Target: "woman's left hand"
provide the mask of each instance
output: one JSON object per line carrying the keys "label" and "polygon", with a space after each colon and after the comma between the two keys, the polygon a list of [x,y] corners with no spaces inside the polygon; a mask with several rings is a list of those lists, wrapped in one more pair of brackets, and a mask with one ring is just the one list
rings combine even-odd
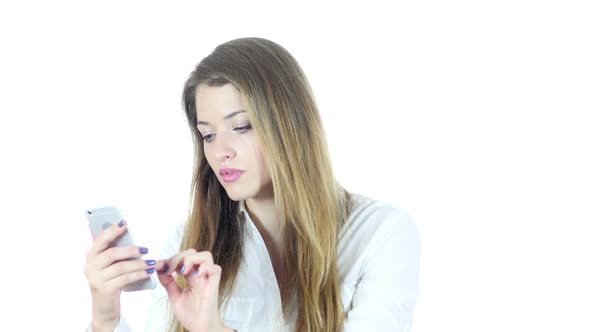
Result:
{"label": "woman's left hand", "polygon": [[[161,283],[166,290],[176,318],[182,326],[192,332],[227,331],[233,331],[221,324],[218,308],[218,300],[219,286],[222,269],[219,265],[215,265],[211,253],[207,251],[199,252],[193,249],[188,249],[168,258],[168,268],[164,267],[163,271],[159,271],[158,276]],[[182,274],[187,282],[187,286],[184,290],[178,286],[172,274],[174,272]]]}

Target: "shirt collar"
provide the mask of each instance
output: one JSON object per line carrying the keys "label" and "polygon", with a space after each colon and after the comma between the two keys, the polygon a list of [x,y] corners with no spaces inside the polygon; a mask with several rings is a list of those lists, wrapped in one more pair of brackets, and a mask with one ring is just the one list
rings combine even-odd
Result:
{"label": "shirt collar", "polygon": [[247,213],[246,209],[245,208],[245,200],[240,200],[239,203],[239,212],[242,213],[242,212]]}
{"label": "shirt collar", "polygon": [[239,214],[243,215],[245,219],[246,227],[245,229],[248,236],[252,237],[255,227],[246,209],[245,204],[245,200],[240,200],[239,203],[238,208]]}

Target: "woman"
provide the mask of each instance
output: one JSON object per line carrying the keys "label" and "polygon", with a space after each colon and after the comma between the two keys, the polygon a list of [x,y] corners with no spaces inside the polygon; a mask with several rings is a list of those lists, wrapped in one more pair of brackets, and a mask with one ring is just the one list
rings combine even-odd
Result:
{"label": "woman", "polygon": [[262,38],[240,38],[220,45],[197,65],[184,85],[183,106],[195,141],[195,167],[191,192],[192,209],[185,226],[174,234],[164,251],[165,259],[158,261],[121,261],[127,258],[141,257],[146,253],[137,247],[107,249],[110,243],[127,228],[116,225],[96,238],[87,256],[85,271],[90,285],[93,302],[92,328],[96,331],[123,331],[127,329],[120,313],[120,287],[156,272],[160,282],[155,292],[147,326],[152,331],[192,331],[409,331],[418,290],[419,240],[415,224],[408,215],[388,204],[348,192],[337,183],[332,170],[322,125],[312,91],[302,70],[294,58],[280,45]]}

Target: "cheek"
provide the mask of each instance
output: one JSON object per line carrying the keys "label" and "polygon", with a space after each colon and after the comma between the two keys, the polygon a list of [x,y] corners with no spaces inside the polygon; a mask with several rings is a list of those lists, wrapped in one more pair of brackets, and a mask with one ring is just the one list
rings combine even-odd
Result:
{"label": "cheek", "polygon": [[203,150],[204,155],[207,162],[211,167],[213,166],[212,161],[213,161],[211,153],[208,148],[204,147]]}
{"label": "cheek", "polygon": [[265,153],[261,150],[263,149],[257,149],[255,156],[256,154],[257,163],[259,166],[260,170],[259,170],[261,175],[266,178],[270,178],[270,168],[266,158]]}

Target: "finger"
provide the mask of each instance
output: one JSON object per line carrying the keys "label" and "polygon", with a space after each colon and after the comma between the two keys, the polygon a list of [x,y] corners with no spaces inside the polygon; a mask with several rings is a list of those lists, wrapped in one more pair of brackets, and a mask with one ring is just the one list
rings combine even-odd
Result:
{"label": "finger", "polygon": [[208,277],[212,284],[211,290],[216,298],[218,297],[218,293],[221,276],[222,270],[221,266],[217,265],[212,265],[206,272]]}
{"label": "finger", "polygon": [[212,264],[214,263],[212,254],[208,251],[202,251],[204,252],[199,252],[185,256],[182,262],[182,267],[180,273],[186,276],[187,275],[196,271],[198,271],[199,265],[204,264]]}
{"label": "finger", "polygon": [[159,273],[165,273],[168,271],[169,267],[167,260],[158,260],[154,266],[155,270]]}
{"label": "finger", "polygon": [[220,266],[215,264],[202,264],[199,268],[198,272],[194,273],[188,277],[189,284],[191,285],[191,288],[198,287],[199,279],[206,279],[211,286],[206,288],[214,293],[208,293],[209,296],[213,295],[217,296],[221,275],[222,270]]}
{"label": "finger", "polygon": [[111,292],[115,290],[120,289],[129,284],[136,281],[146,279],[150,277],[154,272],[148,272],[152,269],[145,271],[143,270],[124,274],[110,280],[105,283],[105,291]]}
{"label": "finger", "polygon": [[184,258],[184,257],[198,252],[194,249],[187,249],[175,255],[170,257],[167,261],[169,267],[168,274],[171,274],[176,271],[180,272],[181,268],[182,268],[181,264]]}
{"label": "finger", "polygon": [[199,268],[199,270],[192,274],[197,278],[205,278],[211,280],[215,279],[215,278],[219,279],[221,274],[222,270],[220,266],[215,264],[202,264]]}
{"label": "finger", "polygon": [[114,224],[108,228],[100,234],[94,239],[94,243],[89,251],[86,256],[87,258],[95,256],[109,247],[110,244],[117,238],[127,231],[127,224],[125,220],[121,220],[118,224]]}
{"label": "finger", "polygon": [[157,262],[154,260],[143,260],[141,259],[139,260],[122,261],[111,265],[104,269],[105,270],[100,271],[98,279],[106,281],[116,278],[122,275],[128,274],[133,272],[144,271],[151,273],[155,272],[154,266]]}
{"label": "finger", "polygon": [[134,246],[127,246],[125,247],[113,247],[106,250],[96,256],[92,264],[97,270],[103,269],[112,264],[118,261],[126,260],[134,258],[138,258],[148,253],[148,249],[144,247]]}
{"label": "finger", "polygon": [[182,294],[182,289],[178,285],[173,275],[167,272],[171,270],[169,266],[167,261],[159,261],[155,266],[159,267],[158,272],[158,277],[159,281],[166,291],[167,291],[170,302],[172,303]]}

